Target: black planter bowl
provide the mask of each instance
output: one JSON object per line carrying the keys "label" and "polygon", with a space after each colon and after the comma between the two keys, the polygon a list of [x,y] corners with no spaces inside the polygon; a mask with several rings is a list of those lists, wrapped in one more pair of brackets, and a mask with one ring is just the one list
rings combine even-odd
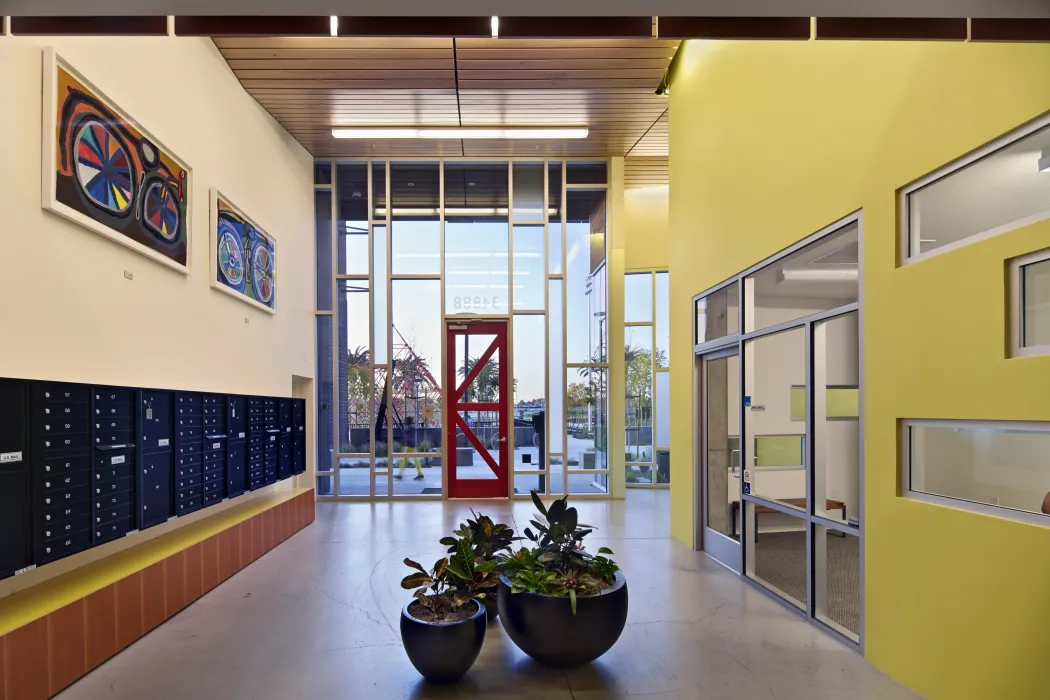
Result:
{"label": "black planter bowl", "polygon": [[614,584],[596,596],[578,597],[576,615],[572,612],[570,599],[566,597],[554,597],[530,592],[512,593],[509,579],[502,576],[497,597],[499,611],[503,627],[514,642],[522,651],[541,664],[561,668],[574,667],[589,663],[606,653],[618,639],[625,627],[628,609],[628,590],[626,580],[622,572],[617,572]]}
{"label": "black planter bowl", "polygon": [[475,599],[469,603],[477,607],[471,618],[455,623],[435,623],[418,620],[409,614],[408,609],[414,600],[403,606],[400,624],[403,645],[410,660],[419,673],[430,682],[439,683],[453,682],[462,678],[475,662],[484,642],[487,624],[485,607]]}

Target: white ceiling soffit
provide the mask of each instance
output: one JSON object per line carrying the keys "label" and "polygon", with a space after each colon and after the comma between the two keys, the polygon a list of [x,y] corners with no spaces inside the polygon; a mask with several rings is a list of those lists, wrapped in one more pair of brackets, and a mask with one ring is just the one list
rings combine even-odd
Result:
{"label": "white ceiling soffit", "polygon": [[387,0],[381,3],[349,2],[345,0],[298,0],[293,4],[278,0],[159,0],[0,0],[0,14],[47,16],[77,15],[309,15],[374,16],[487,16],[491,15],[548,17],[635,16],[641,15],[688,16],[778,17],[789,16],[834,17],[954,17],[1023,18],[1050,17],[1050,3],[1045,0],[651,0],[641,4],[636,0],[577,0],[569,4],[561,0],[532,0],[525,4],[517,0],[451,0],[442,4],[429,0]]}

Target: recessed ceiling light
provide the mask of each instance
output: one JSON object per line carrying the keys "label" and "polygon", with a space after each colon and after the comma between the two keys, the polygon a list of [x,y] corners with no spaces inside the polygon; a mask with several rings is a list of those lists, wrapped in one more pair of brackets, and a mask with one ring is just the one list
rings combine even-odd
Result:
{"label": "recessed ceiling light", "polygon": [[467,183],[469,187],[473,187],[475,186],[475,182],[471,181]]}
{"label": "recessed ceiling light", "polygon": [[500,126],[496,127],[336,127],[332,129],[332,137],[344,139],[367,139],[371,140],[396,139],[487,139],[491,140],[512,139],[579,139],[586,138],[589,132],[588,127],[529,127]]}
{"label": "recessed ceiling light", "polygon": [[409,187],[414,187],[415,182],[408,182],[407,185]]}
{"label": "recessed ceiling light", "polygon": [[338,28],[339,22],[337,16],[330,16],[330,34],[334,37],[338,36]]}
{"label": "recessed ceiling light", "polygon": [[498,38],[499,34],[499,16],[491,16],[491,34],[492,38]]}
{"label": "recessed ceiling light", "polygon": [[352,192],[352,198],[357,199],[361,198],[361,192],[357,191],[353,191],[355,192]]}

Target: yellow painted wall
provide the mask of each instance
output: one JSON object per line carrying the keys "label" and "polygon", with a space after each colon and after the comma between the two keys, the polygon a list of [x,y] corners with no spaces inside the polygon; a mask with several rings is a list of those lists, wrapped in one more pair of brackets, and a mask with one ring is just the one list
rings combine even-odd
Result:
{"label": "yellow painted wall", "polygon": [[1050,420],[1050,358],[1005,359],[1005,259],[1050,244],[1050,222],[1041,222],[905,268],[896,268],[896,189],[1050,108],[1050,46],[873,42],[737,43],[688,42],[673,80],[670,107],[672,362],[672,526],[676,538],[693,543],[692,296],[852,211],[863,209],[863,335],[865,402],[866,655],[878,666],[930,699],[973,700],[1050,697],[1050,529],[899,498],[897,419],[910,418]]}
{"label": "yellow painted wall", "polygon": [[627,269],[646,269],[668,267],[669,217],[669,186],[659,186],[628,189],[624,190],[623,224],[625,257]]}

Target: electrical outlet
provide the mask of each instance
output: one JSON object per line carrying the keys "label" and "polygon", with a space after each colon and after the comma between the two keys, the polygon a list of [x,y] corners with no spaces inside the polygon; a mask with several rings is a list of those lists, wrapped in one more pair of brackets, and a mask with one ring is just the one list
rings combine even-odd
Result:
{"label": "electrical outlet", "polygon": [[129,280],[133,280],[134,276],[133,272],[125,269],[123,273],[125,278]]}

